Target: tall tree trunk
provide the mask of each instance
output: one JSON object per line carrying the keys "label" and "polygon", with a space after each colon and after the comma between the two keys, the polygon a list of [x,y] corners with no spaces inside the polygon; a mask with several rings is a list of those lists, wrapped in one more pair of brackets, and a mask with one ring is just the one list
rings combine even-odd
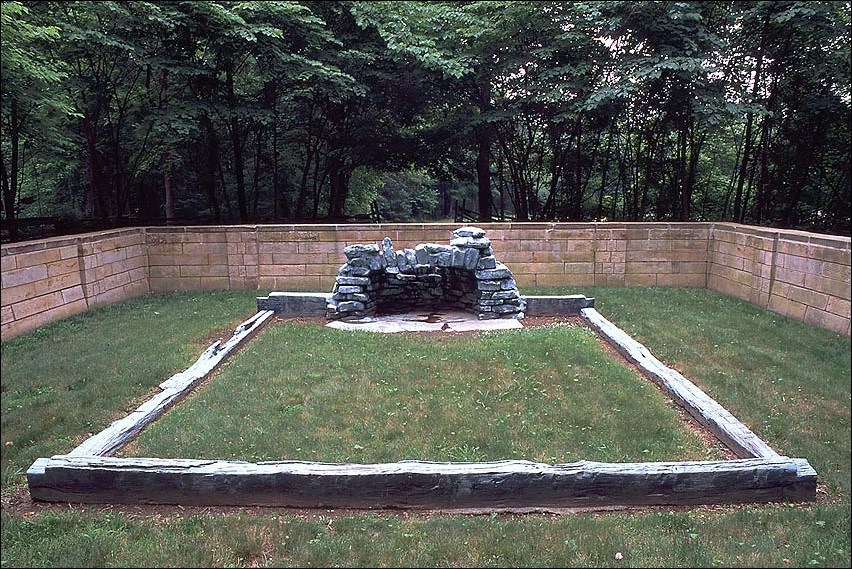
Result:
{"label": "tall tree trunk", "polygon": [[816,132],[824,133],[822,125],[816,124],[797,149],[795,163],[790,181],[790,191],[787,197],[787,203],[782,218],[783,226],[791,228],[799,224],[798,213],[798,208],[802,190],[805,185],[809,171],[812,165],[814,149],[817,136]]}
{"label": "tall tree trunk", "polygon": [[604,194],[606,189],[608,176],[609,165],[611,154],[611,150],[613,135],[611,128],[607,136],[607,144],[604,156],[604,161],[601,170],[601,182],[599,190],[598,203],[595,218],[596,221],[602,221],[603,215],[603,208]]}
{"label": "tall tree trunk", "polygon": [[222,219],[221,207],[216,188],[216,173],[220,164],[217,136],[211,120],[204,114],[202,121],[204,135],[199,147],[199,153],[197,166],[198,170],[198,184],[203,191],[213,212],[215,222],[220,223]]}
{"label": "tall tree trunk", "polygon": [[691,204],[697,176],[698,162],[703,144],[706,137],[706,132],[703,132],[697,141],[695,139],[695,133],[694,124],[690,125],[689,142],[689,153],[688,164],[682,197],[682,203],[681,212],[682,216],[681,221],[690,221],[691,217]]}
{"label": "tall tree trunk", "polygon": [[[723,207],[721,215],[721,219],[724,220],[727,218],[728,209],[730,205],[732,195],[735,187],[738,170],[735,168],[732,169],[730,178],[723,202]],[[739,141],[736,146],[736,150],[734,163],[738,164],[741,157],[742,148],[743,146],[742,141]]]}
{"label": "tall tree trunk", "polygon": [[18,240],[19,233],[16,220],[17,216],[15,207],[18,188],[19,154],[20,130],[17,98],[12,97],[10,101],[10,131],[8,135],[10,139],[11,149],[9,171],[0,157],[0,168],[2,168],[2,192],[3,204],[9,228],[9,236],[12,241]]}
{"label": "tall tree trunk", "polygon": [[0,153],[0,183],[2,186],[2,200],[0,203],[6,219],[9,223],[9,235],[11,240],[14,241],[18,239],[18,231],[16,221],[16,216],[14,210],[14,197],[11,192],[10,188],[9,175],[2,153]]}
{"label": "tall tree trunk", "polygon": [[[171,180],[169,158],[170,160],[170,152],[167,148],[163,153],[163,178],[164,188],[165,216],[167,223],[175,218],[175,210],[173,190]],[[162,109],[167,96],[168,84],[168,70],[164,67],[161,72],[160,89],[160,106]]]}
{"label": "tall tree trunk", "polygon": [[[278,167],[279,168],[278,130],[278,122],[277,97],[273,102],[272,161],[272,170],[273,208],[272,217],[276,222],[279,218],[279,201],[281,192]],[[286,200],[280,200],[283,209],[287,210],[287,205]],[[284,214],[287,215],[289,211]]]}
{"label": "tall tree trunk", "polygon": [[759,225],[761,223],[767,202],[767,197],[766,192],[768,173],[768,155],[769,133],[769,117],[765,117],[763,121],[762,120],[759,158],[760,164],[760,169],[757,181],[757,187],[755,199],[755,223]]}
{"label": "tall tree trunk", "polygon": [[748,113],[744,137],[744,148],[742,158],[739,165],[737,182],[734,199],[733,210],[733,221],[738,223],[742,221],[742,212],[745,207],[743,200],[743,192],[752,145],[752,136],[753,114]]}
{"label": "tall tree trunk", "polygon": [[312,100],[308,113],[308,118],[306,128],[305,151],[305,160],[302,169],[297,197],[295,206],[294,215],[297,218],[304,216],[308,193],[308,180],[312,163],[315,157],[313,138],[314,118],[315,102]]}
{"label": "tall tree trunk", "polygon": [[[753,119],[753,113],[748,113],[747,118],[742,159],[739,166],[739,171],[734,201],[733,214],[734,222],[742,222],[747,204],[743,203],[743,190],[748,166],[751,156],[753,143],[752,139]],[[754,81],[751,94],[753,100],[758,94],[761,78],[768,23],[764,20],[760,43],[757,49],[755,66]]]}
{"label": "tall tree trunk", "polygon": [[570,203],[569,218],[572,221],[581,221],[582,215],[582,209],[583,193],[584,187],[582,177],[582,135],[583,131],[582,114],[575,119],[575,136],[574,179],[574,185]]}
{"label": "tall tree trunk", "polygon": [[263,140],[265,139],[266,129],[260,126],[255,137],[255,155],[254,166],[252,176],[252,217],[257,220],[257,214],[259,202],[260,190],[260,183],[261,167],[264,150]]}
{"label": "tall tree trunk", "polygon": [[330,168],[330,190],[328,216],[334,220],[343,219],[345,212],[345,204],[348,192],[348,187],[351,170],[343,164],[336,164]]}
{"label": "tall tree trunk", "polygon": [[[490,182],[490,149],[491,145],[490,128],[485,124],[480,124],[476,134],[477,146],[477,155],[476,164],[478,195],[479,221],[488,222],[492,220],[492,200]],[[480,80],[478,91],[479,97],[478,104],[481,116],[490,109],[490,81],[485,78]]]}
{"label": "tall tree trunk", "polygon": [[249,219],[247,204],[245,174],[244,168],[245,164],[243,142],[241,125],[235,113],[236,105],[233,72],[229,67],[226,71],[226,84],[228,105],[232,115],[230,122],[230,131],[234,161],[234,174],[236,182],[237,192],[237,202],[240,221],[245,222]]}
{"label": "tall tree trunk", "polygon": [[163,171],[163,175],[165,206],[165,216],[167,223],[175,218],[175,209],[173,188],[171,182],[169,158],[170,154],[167,149],[163,154],[163,160],[164,164]]}
{"label": "tall tree trunk", "polygon": [[93,217],[100,220],[106,219],[109,214],[109,208],[106,197],[106,192],[101,165],[101,159],[97,147],[98,140],[96,123],[89,115],[83,117],[81,125],[86,147],[86,172],[89,185],[87,196],[87,205]]}

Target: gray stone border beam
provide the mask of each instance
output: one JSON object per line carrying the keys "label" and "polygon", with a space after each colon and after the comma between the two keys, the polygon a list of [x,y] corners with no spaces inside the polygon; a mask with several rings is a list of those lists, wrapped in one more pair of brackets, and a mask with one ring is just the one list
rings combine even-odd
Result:
{"label": "gray stone border beam", "polygon": [[519,461],[503,461],[479,463],[452,463],[409,461],[383,464],[332,464],[294,461],[257,463],[175,459],[79,457],[60,456],[37,460],[27,473],[32,499],[50,501],[145,504],[214,505],[252,505],[321,508],[443,508],[594,507],[613,506],[706,504],[812,500],[816,490],[816,474],[804,460],[787,458],[702,462],[602,463],[585,461],[556,465]]}

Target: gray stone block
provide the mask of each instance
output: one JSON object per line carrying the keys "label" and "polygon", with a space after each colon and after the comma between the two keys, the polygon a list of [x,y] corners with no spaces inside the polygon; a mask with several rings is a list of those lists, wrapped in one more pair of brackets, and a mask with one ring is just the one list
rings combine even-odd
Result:
{"label": "gray stone block", "polygon": [[432,243],[428,243],[424,245],[424,246],[431,255],[439,253],[444,253],[451,252],[452,248],[448,245],[436,244]]}
{"label": "gray stone block", "polygon": [[398,269],[402,272],[408,272],[410,268],[405,255],[404,251],[396,251],[395,255],[396,255],[395,263]]}
{"label": "gray stone block", "polygon": [[464,265],[466,249],[453,248],[451,253],[450,266],[454,268],[462,268]]}
{"label": "gray stone block", "polygon": [[498,263],[495,269],[476,270],[475,273],[476,278],[480,280],[490,280],[507,279],[512,277],[512,273],[506,266],[501,263]]}
{"label": "gray stone block", "polygon": [[361,302],[357,301],[347,301],[338,303],[337,308],[336,306],[338,312],[350,312],[363,311],[365,308],[365,304]]}
{"label": "gray stone block", "polygon": [[484,269],[492,269],[496,268],[497,263],[496,258],[492,255],[487,255],[479,258],[476,268],[481,270]]}
{"label": "gray stone block", "polygon": [[480,238],[485,236],[485,230],[474,226],[463,226],[453,231],[453,237],[467,237]]}
{"label": "gray stone block", "polygon": [[488,248],[490,248],[490,241],[486,238],[480,238],[478,239],[470,237],[457,237],[452,239],[450,243],[453,246],[463,248],[473,248],[481,250]]}
{"label": "gray stone block", "polygon": [[501,290],[501,281],[491,280],[479,280],[477,283],[478,290],[493,291],[497,291]]}
{"label": "gray stone block", "polygon": [[339,285],[366,285],[370,284],[370,279],[366,277],[354,277],[338,276],[335,282]]}
{"label": "gray stone block", "polygon": [[515,299],[519,298],[519,294],[517,290],[503,290],[496,292],[492,293],[492,298],[499,299]]}
{"label": "gray stone block", "polygon": [[406,263],[412,267],[418,264],[418,262],[415,251],[409,248],[405,248],[404,252]]}
{"label": "gray stone block", "polygon": [[564,296],[525,296],[526,306],[526,313],[531,316],[560,316],[579,315],[582,308],[594,308],[594,298],[588,298],[583,295],[568,295]]}
{"label": "gray stone block", "polygon": [[387,266],[391,266],[396,264],[396,254],[393,247],[391,239],[389,237],[385,237],[382,241],[381,252],[382,250],[382,255],[385,260]]}
{"label": "gray stone block", "polygon": [[468,270],[473,271],[476,267],[478,263],[480,258],[480,252],[476,249],[469,249],[465,252],[464,263],[464,268]]}
{"label": "gray stone block", "polygon": [[451,262],[452,256],[451,252],[445,251],[446,252],[441,252],[436,255],[435,262],[436,267],[447,267],[451,266]]}
{"label": "gray stone block", "polygon": [[414,249],[417,264],[424,264],[429,265],[431,260],[430,259],[430,254],[425,244],[418,244]]}
{"label": "gray stone block", "polygon": [[348,259],[378,254],[379,250],[377,245],[373,244],[355,244],[344,247],[344,253]]}

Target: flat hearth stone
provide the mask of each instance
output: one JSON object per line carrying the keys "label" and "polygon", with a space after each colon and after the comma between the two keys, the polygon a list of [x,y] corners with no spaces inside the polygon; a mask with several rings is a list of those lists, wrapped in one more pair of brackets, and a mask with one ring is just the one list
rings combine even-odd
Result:
{"label": "flat hearth stone", "polygon": [[496,319],[480,320],[477,315],[459,311],[439,311],[433,312],[419,311],[409,313],[363,317],[330,321],[326,326],[341,330],[386,333],[411,332],[457,332],[481,330],[495,330],[520,329],[524,327],[519,319]]}

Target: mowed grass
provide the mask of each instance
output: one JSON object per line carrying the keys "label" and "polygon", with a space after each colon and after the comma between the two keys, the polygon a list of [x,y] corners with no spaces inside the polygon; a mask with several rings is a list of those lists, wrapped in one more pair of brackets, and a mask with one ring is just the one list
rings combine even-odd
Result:
{"label": "mowed grass", "polygon": [[656,357],[677,369],[720,403],[782,455],[807,458],[818,473],[830,496],[849,496],[852,442],[850,392],[852,385],[852,355],[850,339],[720,294],[701,289],[633,288],[593,288],[584,293],[594,297],[599,311],[649,348]]}
{"label": "mowed grass", "polygon": [[[65,505],[44,507],[26,502],[23,472],[35,457],[68,451],[72,444],[57,437],[81,438],[127,410],[165,377],[189,365],[205,346],[198,343],[210,330],[191,309],[168,334],[162,319],[143,319],[145,326],[127,324],[137,317],[132,301],[73,318],[3,344],[3,470],[18,472],[3,479],[2,566],[219,566],[484,566],[850,567],[850,339],[709,291],[692,289],[657,289],[573,288],[522,290],[526,294],[583,294],[596,297],[598,310],[704,389],[782,454],[807,458],[820,476],[821,489],[816,504],[763,504],[683,509],[651,508],[560,516],[543,515],[433,516],[323,510],[313,515],[281,509],[238,509],[225,513],[190,512]],[[36,361],[55,356],[54,369],[66,359],[71,370],[89,363],[86,399],[68,400],[60,391],[45,396],[70,423],[67,429],[30,430],[27,437],[11,436],[32,420],[26,412],[6,423],[6,394],[32,384],[50,387]],[[180,362],[139,386],[137,366],[128,366],[123,377],[107,372],[117,365],[107,352],[100,361],[78,357],[76,348],[97,352],[95,345],[109,335],[112,350],[148,333],[174,343],[174,356],[163,346],[149,347],[142,356],[153,365],[172,356]],[[254,311],[254,290],[235,294],[234,318]],[[218,310],[231,293],[191,293],[209,310]],[[171,294],[138,300],[145,306],[171,303]],[[103,403],[102,393],[113,387],[123,392],[114,403]]]}
{"label": "mowed grass", "polygon": [[148,428],[128,449],[125,455],[179,458],[210,458],[258,461],[287,459],[367,463],[413,459],[443,461],[473,461],[523,459],[545,462],[568,462],[584,459],[612,462],[723,459],[719,446],[707,446],[685,424],[658,389],[602,350],[598,338],[585,326],[560,324],[519,330],[452,334],[378,334],[330,329],[319,323],[283,322],[270,326],[198,393]]}
{"label": "mowed grass", "polygon": [[178,293],[139,298],[101,308],[51,324],[3,343],[0,355],[0,408],[2,412],[2,482],[4,486],[20,477],[35,459],[68,452],[91,433],[96,433],[137,406],[154,392],[158,384],[171,375],[186,368],[209,344],[206,337],[218,330],[237,325],[256,311],[255,296],[249,291],[234,292]]}

